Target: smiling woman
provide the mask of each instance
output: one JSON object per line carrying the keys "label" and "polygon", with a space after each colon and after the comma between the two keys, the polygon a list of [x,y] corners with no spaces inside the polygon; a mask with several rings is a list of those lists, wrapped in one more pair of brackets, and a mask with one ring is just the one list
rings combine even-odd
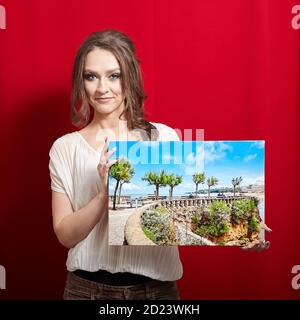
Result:
{"label": "smiling woman", "polygon": [[71,103],[71,115],[72,123],[82,129],[59,137],[53,144],[49,154],[50,158],[49,166],[51,179],[53,227],[59,242],[69,249],[67,264],[68,275],[64,293],[64,299],[178,299],[179,295],[176,282],[182,275],[182,266],[177,247],[108,246],[108,170],[117,160],[109,160],[116,150],[108,150],[109,140],[159,140],[170,141],[179,140],[175,131],[164,124],[148,122],[145,118],[143,108],[145,96],[142,85],[141,73],[138,61],[135,55],[135,46],[128,36],[116,30],[105,30],[90,35],[80,47],[76,56],[73,72],[73,83]]}
{"label": "smiling woman", "polygon": [[104,114],[109,115],[111,119],[120,118],[124,110],[124,97],[120,75],[121,75],[118,62],[113,54],[109,51],[97,48],[87,54],[85,62],[84,75],[84,85],[89,104],[93,107],[96,112],[96,115],[100,115]]}
{"label": "smiling woman", "polygon": [[149,122],[145,120],[143,105],[146,95],[143,89],[141,74],[139,63],[135,55],[135,47],[132,41],[123,33],[113,30],[106,30],[102,32],[96,32],[90,35],[82,45],[79,50],[76,57],[73,72],[73,88],[71,106],[71,114],[73,124],[80,127],[85,127],[89,122],[92,115],[93,119],[89,125],[92,127],[100,120],[102,113],[106,114],[106,127],[113,128],[116,124],[120,125],[119,120],[123,121],[123,128],[127,128],[131,130],[139,131],[147,135],[142,138],[156,139],[158,135],[156,128]]}

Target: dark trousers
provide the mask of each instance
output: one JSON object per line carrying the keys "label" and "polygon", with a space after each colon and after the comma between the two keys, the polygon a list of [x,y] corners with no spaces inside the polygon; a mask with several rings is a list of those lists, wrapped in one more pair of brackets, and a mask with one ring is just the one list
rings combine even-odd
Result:
{"label": "dark trousers", "polygon": [[80,277],[71,272],[68,272],[64,293],[63,298],[65,300],[179,300],[180,298],[176,281],[165,281],[151,280],[145,283],[135,285],[123,286],[119,286],[104,284],[88,280]]}

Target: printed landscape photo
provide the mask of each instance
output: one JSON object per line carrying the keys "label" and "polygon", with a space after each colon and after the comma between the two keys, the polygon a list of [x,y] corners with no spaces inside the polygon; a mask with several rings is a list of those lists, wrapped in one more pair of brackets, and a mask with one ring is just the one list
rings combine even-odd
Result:
{"label": "printed landscape photo", "polygon": [[159,245],[170,246],[174,245],[225,246],[252,246],[264,239],[265,222],[264,201],[264,177],[265,145],[264,141],[197,141],[155,142],[111,141],[109,148],[117,147],[115,157],[119,160],[111,168],[109,174],[109,245]]}

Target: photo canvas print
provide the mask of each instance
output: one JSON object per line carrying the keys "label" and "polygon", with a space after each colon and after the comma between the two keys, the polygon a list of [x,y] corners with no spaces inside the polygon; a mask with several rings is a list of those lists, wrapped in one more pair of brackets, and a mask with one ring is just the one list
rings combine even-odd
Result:
{"label": "photo canvas print", "polygon": [[111,141],[109,148],[116,148],[115,157],[119,160],[110,168],[109,177],[109,202],[108,206],[109,234],[109,245],[134,245],[171,246],[175,245],[218,246],[252,246],[264,239],[265,214],[264,195],[264,183],[265,145],[264,141],[165,141],[161,142],[153,141]]}

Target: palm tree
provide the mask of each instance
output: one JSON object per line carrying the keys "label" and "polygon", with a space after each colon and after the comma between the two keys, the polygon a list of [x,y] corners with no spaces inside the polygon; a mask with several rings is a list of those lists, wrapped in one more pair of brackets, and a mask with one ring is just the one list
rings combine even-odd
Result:
{"label": "palm tree", "polygon": [[124,174],[123,179],[120,180],[119,191],[118,200],[118,204],[120,204],[121,194],[121,190],[124,183],[129,183],[132,177],[135,172],[133,168],[129,167],[131,168],[125,168],[125,170]]}
{"label": "palm tree", "polygon": [[145,175],[142,179],[143,181],[147,181],[149,184],[150,185],[154,185],[156,189],[156,199],[158,198],[159,194],[159,188],[162,186],[167,186],[168,176],[163,169],[159,174],[156,173],[151,171],[145,174]]}
{"label": "palm tree", "polygon": [[216,177],[212,177],[207,179],[208,191],[208,197],[210,197],[210,187],[213,186],[217,185],[218,183],[218,179]]}
{"label": "palm tree", "polygon": [[235,195],[236,187],[239,186],[242,181],[243,180],[241,176],[239,177],[233,178],[232,180],[234,195],[235,198]]}
{"label": "palm tree", "polygon": [[198,195],[198,185],[200,184],[204,184],[205,182],[205,174],[203,173],[194,173],[193,176],[193,181],[196,185],[196,198]]}
{"label": "palm tree", "polygon": [[[125,159],[120,159],[110,168],[109,175],[116,180],[115,191],[114,189],[113,206],[113,210],[116,210],[116,197],[119,186],[121,183],[121,187],[126,181],[126,183],[130,182],[131,179],[134,173],[134,170],[131,165],[129,161]],[[121,194],[121,188],[119,191],[119,198]]]}
{"label": "palm tree", "polygon": [[176,175],[176,176],[172,173],[173,174],[168,175],[167,181],[167,185],[171,186],[170,187],[170,190],[169,195],[170,193],[170,198],[174,197],[173,196],[173,190],[175,186],[179,185],[183,181],[183,177],[182,176]]}

